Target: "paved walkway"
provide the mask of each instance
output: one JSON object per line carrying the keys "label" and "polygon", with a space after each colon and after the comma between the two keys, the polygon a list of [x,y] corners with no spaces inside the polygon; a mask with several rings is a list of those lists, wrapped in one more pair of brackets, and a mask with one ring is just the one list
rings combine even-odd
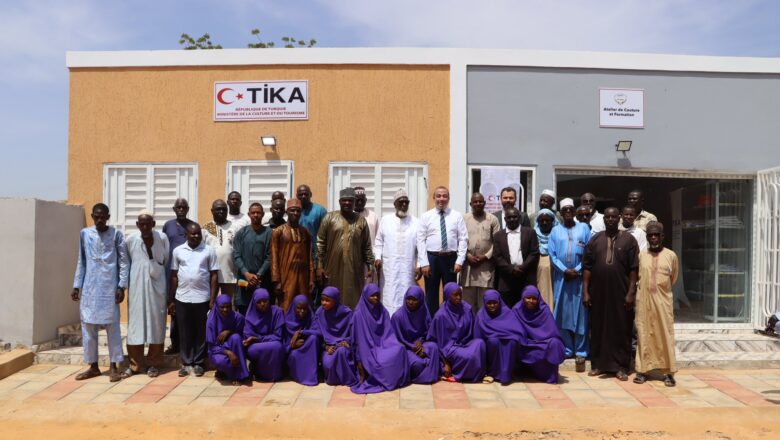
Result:
{"label": "paved walkway", "polygon": [[441,382],[430,386],[414,385],[391,392],[369,395],[355,395],[347,387],[333,387],[322,384],[314,387],[306,387],[293,382],[283,382],[272,384],[255,382],[248,386],[234,386],[217,381],[211,372],[200,378],[195,377],[179,378],[176,371],[169,371],[154,379],[140,374],[116,383],[109,383],[107,375],[84,381],[74,381],[75,374],[85,367],[40,364],[32,366],[0,381],[0,400],[39,400],[97,404],[102,403],[178,405],[292,407],[321,408],[360,407],[386,409],[446,409],[501,408],[551,409],[601,407],[631,408],[636,407],[747,407],[775,406],[780,409],[780,370],[697,370],[683,371],[676,375],[678,387],[666,388],[661,381],[649,381],[642,385],[618,381],[613,378],[593,378],[584,373],[563,372],[559,385],[525,382],[502,386],[498,384],[457,384]]}

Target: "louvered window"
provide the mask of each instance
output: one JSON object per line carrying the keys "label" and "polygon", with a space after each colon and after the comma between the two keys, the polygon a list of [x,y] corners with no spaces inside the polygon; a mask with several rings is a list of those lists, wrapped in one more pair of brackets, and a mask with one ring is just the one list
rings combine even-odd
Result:
{"label": "louvered window", "polygon": [[104,166],[104,202],[110,207],[111,217],[109,223],[127,234],[136,230],[137,215],[144,209],[153,210],[158,227],[162,227],[164,222],[175,217],[172,207],[177,198],[186,198],[190,204],[189,218],[197,221],[198,204],[197,185],[197,164],[166,163],[164,164],[108,164]]}
{"label": "louvered window", "polygon": [[346,187],[362,186],[366,189],[367,201],[367,207],[375,212],[379,217],[394,212],[393,197],[398,188],[404,188],[408,192],[410,201],[410,213],[418,217],[427,210],[428,203],[427,172],[427,165],[418,163],[378,163],[330,163],[329,200],[330,211],[338,209],[339,192]]}
{"label": "louvered window", "polygon": [[244,213],[252,202],[260,202],[266,212],[270,212],[270,203],[272,192],[279,191],[284,193],[286,199],[289,199],[292,193],[293,177],[293,161],[229,161],[227,168],[227,189],[226,194],[232,191],[238,191],[242,196]]}

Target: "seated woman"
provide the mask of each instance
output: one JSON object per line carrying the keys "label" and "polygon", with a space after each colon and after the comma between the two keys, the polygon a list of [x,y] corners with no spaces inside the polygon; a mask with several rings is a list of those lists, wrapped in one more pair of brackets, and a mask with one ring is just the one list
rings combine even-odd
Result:
{"label": "seated woman", "polygon": [[544,300],[535,286],[531,285],[523,289],[521,301],[512,309],[523,328],[525,339],[525,344],[520,350],[518,359],[521,363],[529,368],[532,373],[538,380],[553,384],[558,383],[558,368],[565,358],[565,348],[553,316]]}
{"label": "seated woman", "polygon": [[[478,382],[484,379],[485,373],[485,342],[481,339],[473,338],[473,329],[474,321],[471,306],[462,301],[462,290],[456,283],[452,282],[446,284],[443,290],[444,300],[442,305],[433,318],[428,334],[429,339],[437,343],[443,363],[445,381]],[[486,379],[492,382],[492,377]]]}
{"label": "seated woman", "polygon": [[285,347],[282,341],[283,337],[284,318],[282,310],[278,307],[270,304],[270,295],[266,289],[258,288],[254,292],[252,299],[248,306],[243,333],[243,344],[247,349],[247,355],[249,359],[252,372],[257,380],[274,382],[282,379],[285,359]]}
{"label": "seated woman", "polygon": [[313,313],[306,295],[299,295],[294,298],[285,315],[284,338],[284,343],[287,353],[287,364],[291,379],[300,384],[310,386],[318,386],[318,357],[320,348],[318,332],[312,324],[313,320]]}
{"label": "seated woman", "polygon": [[477,314],[474,333],[474,337],[483,339],[486,344],[486,370],[487,374],[494,377],[503,385],[511,384],[513,372],[517,364],[517,353],[524,343],[523,328],[512,311],[502,300],[499,292],[495,290],[489,290],[484,293],[483,306]]}
{"label": "seated woman", "polygon": [[357,305],[353,317],[352,343],[359,374],[359,383],[351,388],[354,393],[365,394],[389,391],[408,385],[409,381],[409,373],[406,349],[398,342],[393,330],[389,314],[382,303],[380,297],[380,288],[375,284],[367,284],[363,289],[360,300]]}
{"label": "seated woman", "polygon": [[250,375],[246,363],[244,352],[242,333],[244,325],[244,317],[232,309],[232,297],[223,294],[217,297],[215,305],[208,315],[206,330],[206,339],[210,364],[216,368],[218,377],[223,377],[231,381],[235,385],[248,379]]}
{"label": "seated woman", "polygon": [[390,319],[397,339],[405,348],[407,352],[407,360],[409,368],[410,382],[417,384],[430,384],[438,381],[441,375],[441,369],[439,351],[436,343],[426,340],[431,321],[430,313],[424,300],[424,291],[418,285],[413,285],[406,291],[404,299],[404,306],[395,312]]}
{"label": "seated woman", "polygon": [[321,296],[321,305],[315,315],[315,326],[324,344],[324,352],[322,356],[322,365],[326,384],[352,386],[358,384],[353,357],[352,348],[349,342],[351,337],[353,312],[346,306],[340,303],[340,291],[335,287],[330,286],[323,289]]}

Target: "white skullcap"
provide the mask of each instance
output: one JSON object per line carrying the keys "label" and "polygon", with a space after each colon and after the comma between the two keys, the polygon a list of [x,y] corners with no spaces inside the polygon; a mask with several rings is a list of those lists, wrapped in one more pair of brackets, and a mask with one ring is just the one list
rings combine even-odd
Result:
{"label": "white skullcap", "polygon": [[402,197],[407,197],[408,199],[408,194],[404,188],[400,188],[395,192],[393,200],[394,202],[401,198]]}
{"label": "white skullcap", "polygon": [[139,213],[139,217],[144,216],[148,216],[154,218],[154,215],[152,211],[148,209],[142,209]]}
{"label": "white skullcap", "polygon": [[566,198],[562,200],[561,200],[559,204],[559,209],[561,209],[561,210],[565,207],[574,207],[574,203],[572,199],[570,198]]}
{"label": "white skullcap", "polygon": [[541,194],[543,195],[547,195],[553,198],[553,199],[557,199],[556,194],[554,191],[548,189],[544,189]]}

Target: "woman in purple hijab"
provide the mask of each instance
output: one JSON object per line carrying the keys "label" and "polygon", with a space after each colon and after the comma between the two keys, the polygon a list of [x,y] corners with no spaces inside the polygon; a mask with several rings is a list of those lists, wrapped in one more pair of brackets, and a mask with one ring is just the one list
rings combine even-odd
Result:
{"label": "woman in purple hijab", "polygon": [[553,384],[558,383],[558,368],[565,358],[565,348],[554,318],[547,305],[541,296],[536,286],[530,285],[523,290],[521,301],[516,304],[513,311],[523,328],[526,340],[525,344],[520,350],[518,360],[528,367],[532,373],[538,380]]}
{"label": "woman in purple hijab", "polygon": [[244,324],[244,317],[232,310],[232,297],[223,294],[217,297],[215,305],[210,312],[207,319],[206,334],[206,340],[208,348],[209,361],[217,369],[217,375],[232,381],[234,385],[249,378],[250,374],[246,364],[242,335]]}
{"label": "woman in purple hijab", "polygon": [[426,340],[431,321],[430,315],[424,299],[424,291],[418,285],[413,285],[406,291],[404,299],[404,306],[395,312],[391,318],[392,325],[398,340],[406,349],[410,378],[411,382],[417,384],[430,384],[438,381],[441,375],[441,369],[439,351],[436,343]]}
{"label": "woman in purple hijab", "polygon": [[325,380],[328,385],[339,385],[352,386],[358,383],[354,365],[352,349],[350,342],[352,332],[353,316],[352,309],[340,303],[340,292],[336,287],[330,286],[323,289],[321,296],[321,305],[315,315],[315,326],[318,330],[325,347],[322,357],[322,364]]}
{"label": "woman in purple hijab", "polygon": [[313,315],[307,295],[297,295],[293,300],[285,316],[284,339],[284,345],[287,351],[287,363],[291,379],[300,384],[310,386],[318,386],[318,360],[320,348],[318,331],[313,325]]}
{"label": "woman in purple hijab", "polygon": [[444,301],[434,317],[428,332],[429,339],[437,343],[444,366],[444,376],[448,381],[471,382],[480,382],[485,376],[485,344],[483,340],[478,338],[473,338],[473,329],[474,321],[471,306],[463,301],[461,288],[454,281],[446,284],[443,290]]}
{"label": "woman in purple hijab", "polygon": [[502,384],[507,385],[511,383],[514,370],[517,364],[517,355],[518,351],[524,343],[523,328],[512,311],[503,301],[498,290],[489,290],[484,293],[483,306],[477,314],[474,333],[474,337],[484,339],[486,346],[486,370],[488,375],[492,376]]}
{"label": "woman in purple hijab", "polygon": [[270,295],[266,289],[259,288],[254,291],[252,299],[247,309],[243,333],[244,338],[243,344],[247,349],[247,353],[254,375],[257,380],[274,382],[282,379],[285,359],[285,350],[282,340],[283,336],[284,318],[281,308],[270,304]]}
{"label": "woman in purple hijab", "polygon": [[353,317],[352,342],[359,374],[359,383],[351,388],[354,393],[361,394],[377,393],[385,391],[391,391],[409,384],[409,373],[406,349],[398,341],[393,330],[389,314],[381,302],[379,287],[375,284],[367,284],[363,289]]}

